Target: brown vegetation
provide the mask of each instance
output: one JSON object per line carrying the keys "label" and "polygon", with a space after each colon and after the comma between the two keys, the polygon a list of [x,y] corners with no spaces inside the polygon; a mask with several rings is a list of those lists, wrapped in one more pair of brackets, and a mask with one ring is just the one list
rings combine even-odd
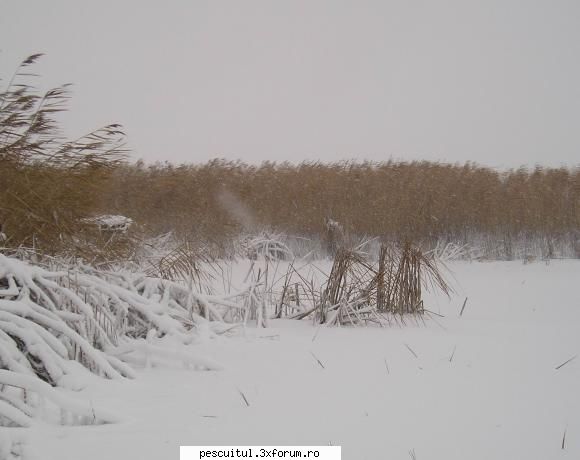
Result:
{"label": "brown vegetation", "polygon": [[432,248],[437,242],[482,243],[497,253],[489,256],[514,257],[514,243],[541,244],[542,256],[553,256],[555,246],[574,248],[580,226],[580,169],[554,169],[537,167],[533,170],[520,169],[501,172],[474,164],[456,165],[425,162],[347,163],[324,164],[304,163],[297,165],[265,163],[259,166],[216,160],[203,165],[124,165],[116,170],[113,185],[106,197],[107,208],[126,215],[146,225],[153,234],[172,230],[184,236],[216,241],[223,241],[245,229],[237,213],[223,206],[219,197],[224,193],[236,198],[255,226],[325,240],[328,234],[327,217],[341,224],[346,234],[379,236],[383,240],[411,240]]}
{"label": "brown vegetation", "polygon": [[33,76],[27,68],[36,62],[41,55],[35,55],[24,60],[4,90],[0,92],[0,229],[2,245],[13,248],[23,247],[36,248],[45,252],[89,256],[87,251],[91,246],[96,247],[101,236],[83,218],[93,215],[101,203],[106,183],[112,170],[119,165],[123,157],[122,141],[123,135],[116,124],[109,125],[71,142],[63,138],[60,131],[57,117],[59,112],[66,110],[66,103],[69,97],[68,85],[52,89],[43,94],[38,92],[29,81]]}
{"label": "brown vegetation", "polygon": [[98,247],[127,255],[127,248],[90,228],[85,218],[101,214],[120,214],[132,218],[145,233],[152,236],[171,231],[182,241],[201,242],[226,254],[231,247],[231,238],[243,233],[255,233],[265,229],[315,240],[332,256],[342,246],[361,236],[379,237],[380,241],[411,241],[425,249],[450,243],[475,244],[484,248],[485,256],[504,258],[535,256],[580,255],[580,168],[542,168],[499,171],[470,163],[459,165],[426,162],[342,163],[325,164],[308,162],[296,165],[265,162],[259,166],[216,160],[201,165],[129,164],[123,162],[122,135],[118,125],[109,125],[73,142],[61,138],[56,115],[64,109],[69,95],[67,85],[40,94],[27,82],[31,77],[27,69],[40,57],[36,55],[25,60],[0,95],[0,244],[9,247],[33,247],[53,253],[68,253],[94,259]]}

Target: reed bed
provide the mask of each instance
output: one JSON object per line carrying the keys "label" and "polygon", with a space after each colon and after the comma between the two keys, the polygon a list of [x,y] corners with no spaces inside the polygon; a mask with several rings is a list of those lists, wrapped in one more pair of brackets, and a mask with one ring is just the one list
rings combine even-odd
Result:
{"label": "reed bed", "polygon": [[[75,140],[64,139],[57,115],[66,109],[71,90],[67,84],[39,94],[31,69],[42,55],[32,55],[24,61],[0,92],[0,244],[9,248],[32,247],[48,253],[80,257],[91,262],[130,259],[145,239],[172,232],[178,240],[210,248],[213,256],[230,257],[237,250],[235,241],[248,234],[256,251],[281,251],[289,258],[315,251],[317,256],[334,256],[339,246],[352,246],[358,237],[372,236],[384,241],[409,241],[427,251],[454,246],[470,248],[460,254],[492,259],[580,257],[580,168],[522,168],[503,172],[471,163],[449,164],[426,162],[348,162],[332,163],[306,162],[298,164],[267,162],[257,165],[221,160],[195,165],[127,163],[124,136],[120,125],[112,123]],[[116,214],[130,217],[135,224],[125,238],[96,231],[88,222],[102,214]],[[263,232],[292,236],[294,244],[265,248],[259,240]]]}
{"label": "reed bed", "polygon": [[[500,171],[472,164],[454,165],[425,162],[341,163],[263,164],[259,166],[217,160],[201,165],[125,165],[116,169],[109,190],[104,197],[105,209],[124,214],[144,224],[154,233],[173,231],[190,238],[212,241],[227,247],[229,240],[255,228],[306,238],[313,242],[306,252],[319,246],[323,254],[332,256],[340,244],[365,235],[375,236],[388,241],[409,240],[427,250],[453,245],[477,248],[477,257],[494,259],[574,257],[580,257],[580,170],[576,168],[541,168]],[[235,198],[225,207],[221,198],[224,193]],[[237,203],[239,207],[233,211],[231,203]],[[341,226],[329,227],[329,221]]]}

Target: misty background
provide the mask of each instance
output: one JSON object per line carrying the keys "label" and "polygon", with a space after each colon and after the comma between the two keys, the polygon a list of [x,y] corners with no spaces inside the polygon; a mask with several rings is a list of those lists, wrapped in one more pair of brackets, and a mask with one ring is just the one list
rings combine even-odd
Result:
{"label": "misty background", "polygon": [[473,161],[500,168],[539,164],[553,166],[578,164],[580,140],[580,2],[570,0],[412,1],[227,1],[102,2],[4,0],[0,2],[0,74],[6,81],[24,57],[37,51],[48,54],[36,68],[41,88],[74,82],[71,110],[63,116],[68,135],[74,137],[112,121],[124,124],[134,160],[200,163],[216,157],[249,162],[358,159],[389,160]]}

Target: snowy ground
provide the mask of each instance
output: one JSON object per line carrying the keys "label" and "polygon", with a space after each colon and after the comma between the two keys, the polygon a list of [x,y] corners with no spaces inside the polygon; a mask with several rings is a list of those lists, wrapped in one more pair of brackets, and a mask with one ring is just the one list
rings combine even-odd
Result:
{"label": "snowy ground", "polygon": [[[232,338],[218,338],[199,346],[226,367],[224,371],[202,372],[164,367],[138,371],[140,377],[133,381],[94,381],[78,395],[124,415],[126,423],[92,427],[54,427],[25,432],[30,446],[42,460],[151,459],[179,459],[179,445],[342,445],[343,459],[409,459],[411,449],[417,459],[580,459],[580,357],[558,369],[554,368],[580,352],[580,264],[576,260],[524,265],[520,262],[476,263],[451,263],[457,293],[450,301],[442,297],[429,297],[426,307],[443,315],[419,324],[410,322],[406,327],[374,328],[324,328],[319,331],[308,322],[274,321],[268,330],[249,329]],[[470,297],[461,319],[458,313],[466,296]],[[566,431],[565,450],[561,441]]]}

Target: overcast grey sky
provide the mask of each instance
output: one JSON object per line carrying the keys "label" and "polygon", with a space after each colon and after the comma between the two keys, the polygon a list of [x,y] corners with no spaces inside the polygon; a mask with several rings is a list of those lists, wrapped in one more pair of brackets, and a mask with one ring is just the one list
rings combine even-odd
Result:
{"label": "overcast grey sky", "polygon": [[580,164],[580,0],[398,0],[263,0],[153,1],[0,0],[0,75],[6,80],[23,57],[39,51],[48,54],[37,68],[47,86],[68,82],[75,83],[71,112],[64,120],[71,137],[111,121],[125,125],[134,157],[148,161],[201,162],[218,157],[256,162],[268,159],[279,161],[362,159],[420,159],[456,162],[473,161],[492,166]]}

